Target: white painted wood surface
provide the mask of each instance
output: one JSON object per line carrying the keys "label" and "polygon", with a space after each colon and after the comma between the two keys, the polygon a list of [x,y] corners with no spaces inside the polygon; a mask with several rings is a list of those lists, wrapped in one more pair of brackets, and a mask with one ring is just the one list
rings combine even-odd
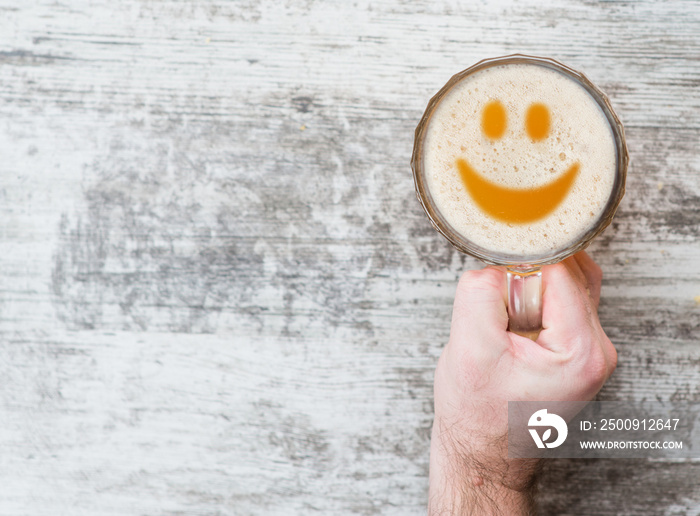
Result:
{"label": "white painted wood surface", "polygon": [[[94,515],[423,514],[426,500],[433,369],[447,336],[455,281],[463,270],[480,265],[456,253],[433,231],[415,199],[409,163],[414,129],[430,96],[454,73],[485,57],[521,52],[554,57],[582,71],[608,93],[626,128],[631,158],[627,193],[614,224],[591,247],[606,274],[600,318],[619,351],[619,368],[600,396],[604,399],[700,399],[700,93],[700,1],[524,2],[389,1],[327,2],[98,0],[0,1],[0,515]],[[552,461],[541,483],[541,514],[700,515],[700,463],[686,461]]]}

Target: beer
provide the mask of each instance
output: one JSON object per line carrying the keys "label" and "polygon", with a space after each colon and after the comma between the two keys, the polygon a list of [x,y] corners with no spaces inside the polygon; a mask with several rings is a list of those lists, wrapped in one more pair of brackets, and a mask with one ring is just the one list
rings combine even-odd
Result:
{"label": "beer", "polygon": [[426,110],[427,124],[423,129],[421,167],[429,201],[451,231],[488,253],[522,258],[552,255],[574,245],[600,223],[612,196],[621,194],[615,187],[618,164],[616,141],[610,122],[596,100],[579,81],[556,69],[536,63],[515,62],[482,68],[459,79],[439,100],[431,113]]}

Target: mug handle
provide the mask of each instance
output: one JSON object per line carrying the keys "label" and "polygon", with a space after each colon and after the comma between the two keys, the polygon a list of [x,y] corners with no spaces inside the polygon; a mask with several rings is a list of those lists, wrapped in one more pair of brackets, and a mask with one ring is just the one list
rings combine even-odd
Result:
{"label": "mug handle", "polygon": [[506,271],[507,281],[507,307],[509,319],[508,331],[536,340],[542,328],[542,273],[540,267],[521,266],[523,267],[508,267]]}

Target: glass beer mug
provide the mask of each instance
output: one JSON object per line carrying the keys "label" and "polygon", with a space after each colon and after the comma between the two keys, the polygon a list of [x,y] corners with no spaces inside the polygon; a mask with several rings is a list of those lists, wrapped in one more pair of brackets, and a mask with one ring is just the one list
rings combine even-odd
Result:
{"label": "glass beer mug", "polygon": [[[586,248],[595,236],[602,232],[610,223],[624,193],[626,174],[629,159],[622,126],[607,97],[582,74],[552,59],[521,55],[512,55],[484,60],[457,74],[430,100],[416,131],[411,165],[413,172],[417,196],[434,228],[440,233],[458,250],[493,265],[505,266],[507,278],[507,307],[509,319],[509,330],[536,340],[542,325],[542,301],[541,266],[558,262]],[[577,90],[583,89],[602,112],[603,118],[601,135],[611,156],[606,179],[611,185],[607,199],[601,198],[599,213],[591,212],[592,219],[559,244],[555,242],[545,249],[529,252],[522,251],[512,252],[501,245],[489,246],[489,234],[482,235],[478,243],[465,229],[471,222],[467,221],[458,229],[459,224],[450,222],[446,209],[440,210],[426,169],[437,170],[434,166],[426,164],[426,153],[434,160],[447,162],[446,168],[452,167],[453,178],[462,177],[463,186],[457,180],[453,181],[451,197],[460,189],[474,198],[480,184],[491,184],[480,175],[478,168],[488,155],[476,161],[473,168],[466,164],[471,150],[469,141],[447,142],[450,146],[460,145],[465,161],[444,159],[442,144],[425,141],[432,123],[446,128],[466,126],[460,118],[472,118],[472,133],[478,118],[482,125],[481,145],[488,147],[490,138],[495,140],[504,134],[523,135],[514,131],[505,134],[506,110],[493,99],[498,93],[474,89],[475,97],[484,97],[473,101],[482,107],[467,112],[463,111],[458,117],[453,110],[449,121],[441,110],[436,118],[436,111],[454,88],[473,78],[476,73],[494,67],[501,67],[489,71],[492,77],[509,65],[533,65],[546,69],[545,74],[561,74],[574,83],[572,87]],[[519,120],[521,128],[527,126],[531,139],[522,143],[536,149],[537,140],[544,137],[549,129],[549,115],[538,114],[534,108]],[[483,201],[479,206],[484,208],[483,202],[501,203],[500,211],[520,209],[509,205],[509,194],[498,200],[499,192],[507,190],[488,186],[491,190],[492,200]],[[573,97],[564,95],[566,109],[579,116]],[[569,168],[573,184],[584,175],[578,173],[579,163]],[[517,73],[527,73],[538,68],[520,66]],[[508,228],[528,223],[515,220],[507,223]],[[483,118],[488,114],[485,106],[495,111],[494,119]],[[538,80],[545,92],[550,85],[546,80]],[[436,145],[441,151],[428,150],[428,145]],[[518,99],[507,99],[511,108]],[[510,188],[514,196],[519,195],[517,189]],[[587,152],[596,153],[589,144]],[[588,166],[583,160],[580,165],[581,169]],[[524,107],[520,107],[518,113],[525,113]]]}

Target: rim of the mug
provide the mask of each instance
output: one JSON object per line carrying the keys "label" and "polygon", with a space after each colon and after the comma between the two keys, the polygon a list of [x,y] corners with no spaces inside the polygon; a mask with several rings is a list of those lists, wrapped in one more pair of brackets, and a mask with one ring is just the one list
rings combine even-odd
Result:
{"label": "rim of the mug", "polygon": [[[411,164],[417,197],[434,228],[441,234],[458,250],[493,265],[501,265],[526,269],[560,261],[587,247],[593,239],[609,225],[624,194],[629,157],[625,139],[624,129],[607,96],[582,73],[567,66],[555,59],[521,54],[513,54],[505,56],[484,59],[456,74],[431,98],[416,129]],[[574,243],[565,248],[546,253],[527,256],[499,253],[488,250],[468,240],[451,226],[436,208],[426,183],[423,171],[423,142],[427,128],[434,112],[441,100],[463,79],[483,69],[495,66],[518,63],[535,64],[557,71],[573,79],[586,89],[602,110],[610,126],[615,141],[616,157],[616,175],[611,194],[596,224],[580,235]]]}

